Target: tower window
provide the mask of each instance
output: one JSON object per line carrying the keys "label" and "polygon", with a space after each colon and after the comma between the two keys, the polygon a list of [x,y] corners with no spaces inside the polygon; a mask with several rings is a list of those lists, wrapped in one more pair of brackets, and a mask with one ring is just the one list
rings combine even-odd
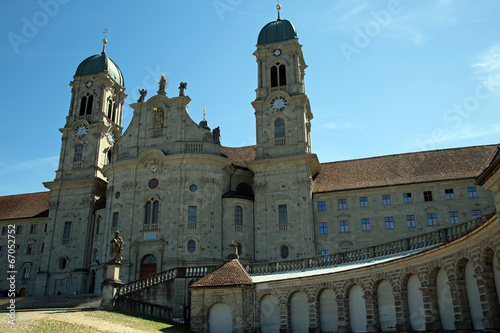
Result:
{"label": "tower window", "polygon": [[80,116],[90,115],[92,113],[93,101],[93,95],[89,94],[85,95],[87,96],[82,97],[81,101],[80,110]]}
{"label": "tower window", "polygon": [[284,86],[287,84],[286,75],[286,66],[282,64],[277,63],[276,65],[271,67],[271,87]]}
{"label": "tower window", "polygon": [[285,86],[287,84],[286,79],[286,69],[285,65],[280,65],[279,68],[279,85],[281,86]]}
{"label": "tower window", "polygon": [[275,139],[278,139],[285,138],[285,122],[283,118],[279,118],[275,120],[274,125],[274,133]]}
{"label": "tower window", "polygon": [[74,158],[73,162],[81,162],[83,159],[83,144],[78,144],[75,146],[74,153]]}
{"label": "tower window", "polygon": [[107,115],[110,120],[112,116],[113,105],[113,103],[112,99],[109,99],[108,102],[108,110]]}
{"label": "tower window", "polygon": [[189,206],[188,209],[188,222],[197,222],[197,206]]}
{"label": "tower window", "polygon": [[196,250],[196,242],[193,240],[189,240],[187,245],[187,249],[189,253],[194,253]]}

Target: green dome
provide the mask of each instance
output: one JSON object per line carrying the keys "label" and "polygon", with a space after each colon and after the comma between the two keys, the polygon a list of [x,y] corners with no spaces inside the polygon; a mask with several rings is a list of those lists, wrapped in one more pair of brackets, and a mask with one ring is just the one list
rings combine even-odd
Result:
{"label": "green dome", "polygon": [[282,20],[278,19],[277,21],[270,22],[263,28],[259,34],[257,44],[264,44],[277,42],[292,39],[297,37],[297,34],[295,28],[291,22],[287,20]]}
{"label": "green dome", "polygon": [[122,73],[118,66],[107,56],[105,52],[103,52],[100,54],[89,57],[82,62],[81,62],[76,71],[75,76],[81,76],[106,72],[124,88],[124,81]]}

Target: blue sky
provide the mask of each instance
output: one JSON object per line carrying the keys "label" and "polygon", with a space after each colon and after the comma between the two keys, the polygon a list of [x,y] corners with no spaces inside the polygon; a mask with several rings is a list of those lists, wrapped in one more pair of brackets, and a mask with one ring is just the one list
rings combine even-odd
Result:
{"label": "blue sky", "polygon": [[[170,82],[166,94],[177,96],[179,82],[188,81],[187,95],[192,98],[188,111],[195,122],[201,121],[204,106],[211,127],[221,126],[222,145],[235,147],[255,144],[255,120],[252,105],[257,85],[257,65],[253,54],[258,34],[264,25],[277,18],[274,0],[225,0],[143,1],[139,2],[115,1],[40,0],[36,1],[3,1],[0,13],[0,63],[2,102],[0,129],[0,195],[45,191],[42,182],[54,180],[60,152],[61,134],[58,129],[64,126],[70,100],[70,83],[79,63],[87,57],[101,52],[104,26],[109,29],[106,51],[122,70],[128,95],[126,104],[137,101],[139,88],[156,91],[156,81],[164,72]],[[306,62],[306,89],[314,116],[312,123],[313,152],[324,162],[427,150],[496,143],[500,142],[500,0],[471,1],[359,0],[318,0],[312,1],[282,0],[281,16],[295,24]],[[133,112],[126,105],[123,126],[128,127]]]}

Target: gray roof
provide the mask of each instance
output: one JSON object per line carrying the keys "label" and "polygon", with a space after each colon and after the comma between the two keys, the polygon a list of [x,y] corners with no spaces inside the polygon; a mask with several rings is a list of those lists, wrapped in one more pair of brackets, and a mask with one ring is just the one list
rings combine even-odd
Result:
{"label": "gray roof", "polygon": [[259,34],[257,44],[265,44],[277,42],[292,39],[297,37],[297,33],[295,28],[291,22],[287,20],[282,20],[278,19],[277,21],[270,22],[263,28]]}
{"label": "gray roof", "polygon": [[105,52],[103,52],[100,54],[91,56],[81,62],[76,71],[75,76],[81,76],[106,72],[124,88],[124,79],[121,71],[117,65],[107,56]]}

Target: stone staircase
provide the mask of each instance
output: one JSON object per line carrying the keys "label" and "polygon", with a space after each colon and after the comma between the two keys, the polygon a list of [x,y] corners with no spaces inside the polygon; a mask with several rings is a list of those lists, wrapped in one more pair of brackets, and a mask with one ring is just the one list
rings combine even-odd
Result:
{"label": "stone staircase", "polygon": [[[36,310],[60,308],[71,309],[95,309],[99,308],[101,300],[101,295],[93,295],[58,296],[36,297],[16,297],[15,300],[16,311],[21,310]],[[7,312],[6,308],[10,302],[11,298],[3,297],[0,300],[0,312]]]}

